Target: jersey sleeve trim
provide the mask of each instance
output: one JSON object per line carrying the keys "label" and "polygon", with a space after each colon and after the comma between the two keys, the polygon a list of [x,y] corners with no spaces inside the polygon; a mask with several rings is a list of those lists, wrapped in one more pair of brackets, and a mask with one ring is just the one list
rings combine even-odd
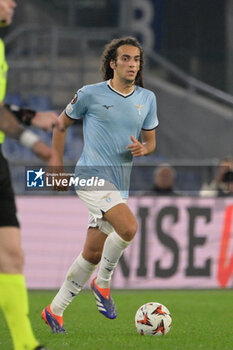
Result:
{"label": "jersey sleeve trim", "polygon": [[143,128],[140,130],[151,131],[155,129],[157,129],[158,125],[154,126],[156,127],[149,129]]}
{"label": "jersey sleeve trim", "polygon": [[66,110],[65,112],[66,116],[70,119],[72,120],[76,120],[77,119],[73,118],[67,114]]}

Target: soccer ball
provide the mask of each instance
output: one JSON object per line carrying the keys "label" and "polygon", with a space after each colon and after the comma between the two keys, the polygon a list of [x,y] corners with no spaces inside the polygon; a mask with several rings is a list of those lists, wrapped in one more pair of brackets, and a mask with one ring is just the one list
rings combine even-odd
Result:
{"label": "soccer ball", "polygon": [[150,302],[143,305],[137,310],[135,317],[135,325],[138,333],[142,335],[164,335],[168,333],[171,327],[172,319],[169,310],[163,305],[159,303],[154,302]]}

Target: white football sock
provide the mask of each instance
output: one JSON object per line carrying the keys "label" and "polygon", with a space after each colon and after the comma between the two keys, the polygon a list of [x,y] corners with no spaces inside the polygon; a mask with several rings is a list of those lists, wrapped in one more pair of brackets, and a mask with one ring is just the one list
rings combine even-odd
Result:
{"label": "white football sock", "polygon": [[81,252],[77,258],[73,263],[69,269],[66,276],[65,280],[59,291],[54,298],[50,306],[51,310],[55,315],[62,316],[64,311],[71,302],[76,295],[80,292],[84,285],[86,283],[97,266],[91,263],[84,259]]}
{"label": "white football sock", "polygon": [[126,247],[130,246],[128,245],[133,241],[126,241],[123,239],[114,231],[107,238],[105,242],[101,259],[99,269],[97,276],[96,283],[100,288],[109,288],[112,275],[116,267],[118,262]]}

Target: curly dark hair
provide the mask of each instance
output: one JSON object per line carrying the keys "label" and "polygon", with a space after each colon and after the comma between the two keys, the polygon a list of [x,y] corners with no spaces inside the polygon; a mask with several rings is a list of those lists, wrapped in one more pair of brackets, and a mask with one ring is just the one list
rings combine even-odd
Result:
{"label": "curly dark hair", "polygon": [[124,37],[124,38],[114,39],[108,44],[105,47],[105,49],[102,55],[102,72],[103,78],[104,80],[108,80],[113,78],[113,71],[111,67],[110,66],[110,61],[113,60],[116,62],[117,58],[117,50],[120,46],[125,45],[129,45],[137,47],[140,51],[140,68],[138,72],[135,80],[135,84],[142,87],[144,86],[143,81],[143,73],[144,57],[144,53],[142,48],[140,44],[135,37]]}

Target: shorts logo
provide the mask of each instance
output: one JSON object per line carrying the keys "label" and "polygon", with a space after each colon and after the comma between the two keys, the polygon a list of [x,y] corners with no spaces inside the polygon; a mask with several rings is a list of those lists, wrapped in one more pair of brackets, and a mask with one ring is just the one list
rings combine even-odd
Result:
{"label": "shorts logo", "polygon": [[27,176],[26,187],[43,187],[44,185],[44,175],[45,173],[41,167],[40,170],[27,170]]}
{"label": "shorts logo", "polygon": [[106,195],[102,197],[103,200],[104,198],[106,202],[110,202],[111,200],[111,196],[110,198],[111,193],[107,193]]}

